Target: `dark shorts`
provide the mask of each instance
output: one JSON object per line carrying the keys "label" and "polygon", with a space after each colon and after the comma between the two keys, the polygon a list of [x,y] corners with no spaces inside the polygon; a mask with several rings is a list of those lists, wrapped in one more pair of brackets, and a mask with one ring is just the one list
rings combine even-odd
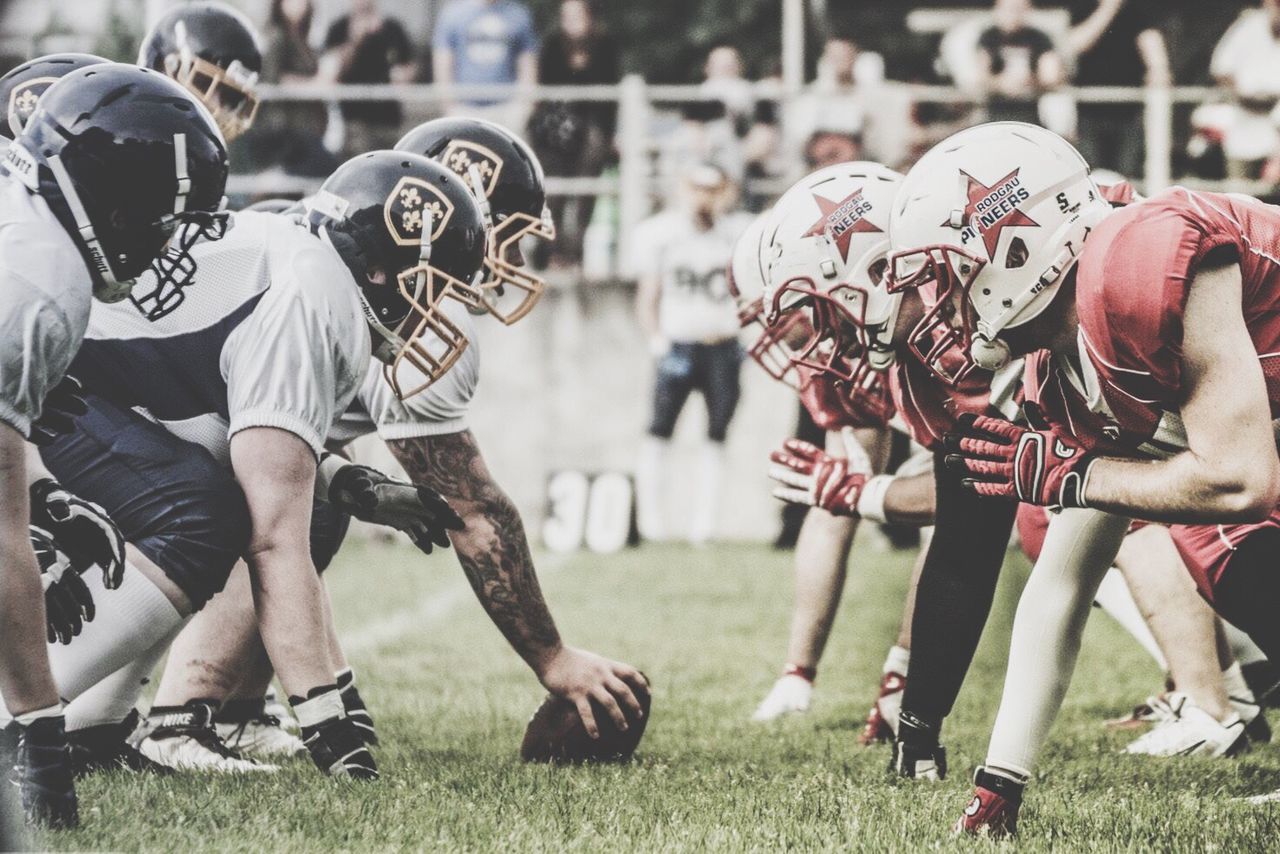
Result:
{"label": "dark shorts", "polygon": [[[76,420],[76,431],[41,449],[42,459],[56,479],[72,492],[104,507],[127,539],[164,572],[198,609],[225,586],[227,577],[248,546],[251,531],[249,513],[243,494],[230,469],[218,463],[205,448],[184,440],[132,410],[122,408],[95,394],[86,395],[89,412]],[[318,569],[327,566],[344,538],[350,518],[323,502],[316,502],[312,520],[312,555]]]}
{"label": "dark shorts", "polygon": [[654,394],[653,414],[649,429],[650,435],[666,439],[672,436],[678,418],[691,391],[698,390],[703,395],[708,413],[708,437],[715,442],[723,442],[740,396],[740,368],[743,352],[736,338],[715,344],[677,343],[658,362]]}

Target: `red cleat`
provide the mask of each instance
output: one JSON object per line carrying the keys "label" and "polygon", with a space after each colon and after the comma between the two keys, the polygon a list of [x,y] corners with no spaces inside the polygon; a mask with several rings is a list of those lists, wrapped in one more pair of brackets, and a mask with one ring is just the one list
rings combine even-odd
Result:
{"label": "red cleat", "polygon": [[901,707],[902,693],[905,687],[905,677],[895,672],[888,672],[883,675],[877,699],[870,710],[864,727],[858,738],[859,745],[864,746],[890,741],[896,736],[898,714]]}
{"label": "red cleat", "polygon": [[[955,833],[999,839],[1013,836],[1016,832],[1018,813],[1021,801],[1022,785],[1006,778],[979,769],[976,775],[974,796],[953,829]],[[1006,794],[999,793],[994,788],[1006,789]]]}

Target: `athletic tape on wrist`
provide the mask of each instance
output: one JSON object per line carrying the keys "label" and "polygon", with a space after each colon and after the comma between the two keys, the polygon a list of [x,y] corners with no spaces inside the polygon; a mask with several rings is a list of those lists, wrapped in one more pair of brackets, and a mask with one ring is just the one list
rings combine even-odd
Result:
{"label": "athletic tape on wrist", "polygon": [[335,687],[309,699],[293,704],[293,710],[301,727],[315,727],[328,721],[345,717],[345,708],[339,690]]}
{"label": "athletic tape on wrist", "polygon": [[884,506],[885,498],[888,489],[896,477],[892,475],[883,474],[874,476],[865,482],[857,502],[857,511],[860,517],[867,520],[882,524],[886,522]]}
{"label": "athletic tape on wrist", "polygon": [[41,719],[57,717],[63,714],[63,704],[60,702],[52,706],[28,712],[15,716],[14,720],[20,725],[25,727],[30,725],[36,721]]}

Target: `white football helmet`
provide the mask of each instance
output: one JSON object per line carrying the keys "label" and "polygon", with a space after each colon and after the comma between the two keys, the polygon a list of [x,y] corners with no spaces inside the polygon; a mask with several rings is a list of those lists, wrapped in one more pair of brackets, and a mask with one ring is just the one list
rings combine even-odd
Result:
{"label": "white football helmet", "polygon": [[888,222],[893,200],[903,176],[876,163],[850,162],[825,168],[804,178],[782,196],[767,217],[760,245],[760,267],[764,272],[764,306],[766,320],[772,325],[788,314],[801,312],[808,317],[813,333],[792,351],[792,362],[803,369],[829,374],[852,390],[883,392],[883,380],[875,375],[890,366],[894,359],[891,339],[902,295],[889,293],[884,283],[889,250]]}
{"label": "white football helmet", "polygon": [[895,201],[889,227],[893,248],[889,288],[923,287],[922,296],[929,309],[911,337],[911,347],[930,370],[953,386],[977,367],[996,371],[1010,360],[1009,347],[999,337],[1003,331],[1026,323],[1043,312],[1080,255],[1086,235],[1113,210],[1100,194],[1082,156],[1062,137],[1036,125],[999,121],[963,130],[935,146],[910,170]]}
{"label": "white football helmet", "polygon": [[760,246],[767,217],[762,215],[755,218],[737,241],[727,273],[727,288],[737,305],[740,328],[750,331],[751,339],[746,348],[748,354],[772,377],[798,390],[802,381],[791,359],[791,352],[787,345],[788,341],[808,340],[811,333],[807,317],[799,311],[786,314],[773,324],[766,323],[763,302],[765,278],[761,263]]}

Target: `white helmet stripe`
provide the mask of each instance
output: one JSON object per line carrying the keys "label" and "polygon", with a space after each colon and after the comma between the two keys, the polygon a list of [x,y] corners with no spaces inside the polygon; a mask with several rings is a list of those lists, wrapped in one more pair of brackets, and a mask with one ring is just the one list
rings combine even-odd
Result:
{"label": "white helmet stripe", "polygon": [[176,133],[174,137],[175,169],[177,188],[173,211],[175,215],[183,213],[186,207],[186,199],[191,189],[192,183],[188,173],[188,167],[186,137],[185,133]]}

